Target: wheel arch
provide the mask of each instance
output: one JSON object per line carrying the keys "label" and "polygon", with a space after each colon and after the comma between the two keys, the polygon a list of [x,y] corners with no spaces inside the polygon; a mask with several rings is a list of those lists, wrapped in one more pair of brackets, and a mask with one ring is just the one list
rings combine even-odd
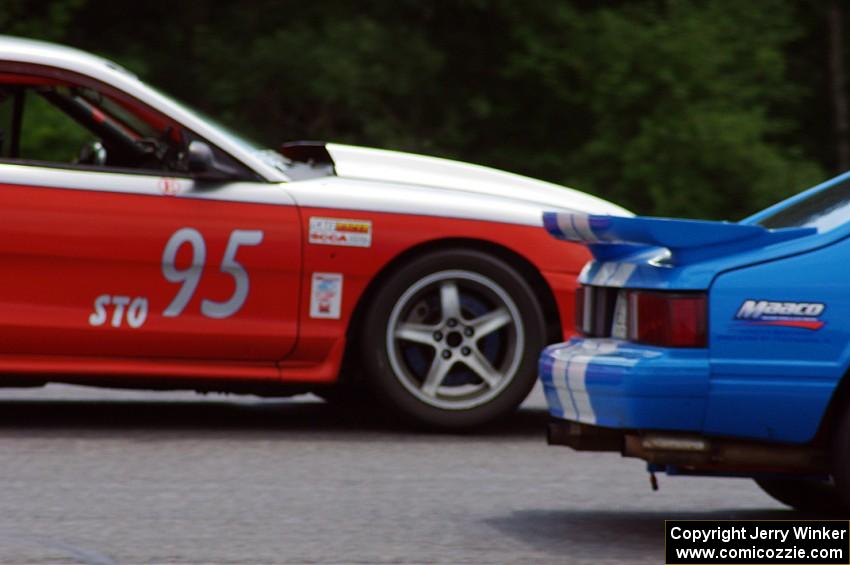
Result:
{"label": "wheel arch", "polygon": [[812,443],[825,444],[829,444],[844,410],[850,405],[850,367],[846,367],[844,373],[838,382],[824,412]]}
{"label": "wheel arch", "polygon": [[560,315],[554,293],[538,268],[522,255],[505,246],[489,241],[472,238],[445,238],[421,243],[411,247],[398,254],[385,265],[370,282],[360,297],[351,317],[346,332],[346,347],[340,373],[340,381],[358,378],[356,356],[358,345],[358,329],[362,324],[369,306],[375,298],[384,281],[401,267],[407,264],[423,253],[449,249],[477,250],[494,256],[506,262],[518,271],[530,285],[542,308],[545,322],[547,343],[552,343],[559,340],[563,337]]}

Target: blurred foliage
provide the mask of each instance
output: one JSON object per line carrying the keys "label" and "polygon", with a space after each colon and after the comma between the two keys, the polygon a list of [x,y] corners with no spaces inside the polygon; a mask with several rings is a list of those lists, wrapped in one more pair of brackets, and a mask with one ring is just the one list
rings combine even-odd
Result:
{"label": "blurred foliage", "polygon": [[825,4],[816,0],[763,0],[753,3],[730,0],[528,0],[362,1],[320,0],[309,2],[254,0],[227,3],[199,0],[188,3],[158,0],[136,3],[93,0],[44,1],[0,0],[0,32],[61,42],[110,57],[153,84],[269,146],[293,139],[322,139],[426,153],[495,166],[599,194],[642,213],[736,219],[822,179],[834,166],[826,83]]}
{"label": "blurred foliage", "polygon": [[29,94],[26,103],[20,145],[20,157],[24,159],[71,163],[78,157],[79,152],[86,143],[94,140],[94,136],[66,114],[37,95]]}

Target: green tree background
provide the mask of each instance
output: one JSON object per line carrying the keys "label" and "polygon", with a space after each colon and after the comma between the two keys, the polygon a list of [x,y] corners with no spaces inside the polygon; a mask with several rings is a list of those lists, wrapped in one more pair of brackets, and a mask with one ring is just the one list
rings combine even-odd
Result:
{"label": "green tree background", "polygon": [[[269,146],[294,139],[320,139],[426,153],[485,164],[571,186],[611,199],[643,214],[737,219],[847,167],[839,147],[844,141],[833,108],[845,91],[840,71],[845,48],[840,0],[631,0],[627,1],[559,0],[384,0],[244,1],[228,3],[200,0],[194,2],[73,0],[34,3],[23,0],[0,0],[0,33],[44,39],[82,48],[114,59],[149,82]],[[62,131],[47,125],[41,134],[47,143]]]}

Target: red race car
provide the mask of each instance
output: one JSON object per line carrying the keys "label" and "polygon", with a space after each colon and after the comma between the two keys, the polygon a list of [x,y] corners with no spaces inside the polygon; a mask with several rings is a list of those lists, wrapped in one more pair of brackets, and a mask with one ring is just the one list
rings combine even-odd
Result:
{"label": "red race car", "polygon": [[73,49],[18,38],[0,37],[0,256],[4,265],[0,288],[0,371],[7,386],[59,382],[158,389],[173,388],[280,395],[311,391],[327,395],[368,387],[392,408],[422,423],[453,428],[482,424],[518,406],[534,383],[539,350],[572,333],[575,278],[589,256],[581,246],[558,243],[542,230],[542,209],[628,215],[618,206],[577,191],[487,168],[440,159],[327,143],[293,143],[269,151],[236,136],[148,86],[113,63]]}

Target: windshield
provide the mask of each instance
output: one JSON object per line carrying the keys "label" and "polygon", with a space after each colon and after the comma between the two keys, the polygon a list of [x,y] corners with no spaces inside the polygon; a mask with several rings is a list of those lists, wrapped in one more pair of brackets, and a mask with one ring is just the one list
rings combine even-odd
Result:
{"label": "windshield", "polygon": [[834,184],[773,213],[761,219],[758,223],[767,228],[808,227],[813,227],[822,233],[830,230],[850,221],[850,176]]}
{"label": "windshield", "polygon": [[227,137],[231,143],[242,147],[242,149],[253,154],[264,161],[268,165],[286,174],[289,174],[290,161],[273,149],[268,149],[236,133],[226,126],[202,112],[195,109],[154,87],[146,85],[153,90],[160,96],[168,100],[172,104],[180,107],[182,111],[192,114],[197,118],[203,121],[217,129],[220,135]]}
{"label": "windshield", "polygon": [[266,148],[234,132],[228,127],[223,125],[215,119],[177,99],[172,96],[149,84],[145,83],[146,87],[156,92],[156,94],[165,99],[173,105],[178,106],[183,112],[194,115],[198,119],[207,123],[219,131],[219,133],[227,137],[233,143],[240,146],[249,152],[256,152],[265,151]]}

